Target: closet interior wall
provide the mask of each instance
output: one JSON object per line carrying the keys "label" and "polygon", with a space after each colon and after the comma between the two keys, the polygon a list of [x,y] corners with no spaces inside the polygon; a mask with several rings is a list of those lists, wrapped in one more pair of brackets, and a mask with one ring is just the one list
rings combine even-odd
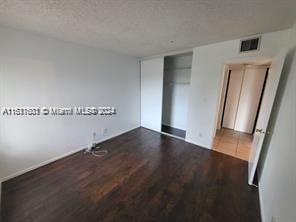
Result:
{"label": "closet interior wall", "polygon": [[185,54],[165,57],[164,62],[164,73],[163,90],[163,94],[162,125],[167,126],[186,131],[187,120],[188,95],[190,84],[191,73],[192,57],[192,53],[187,53]]}

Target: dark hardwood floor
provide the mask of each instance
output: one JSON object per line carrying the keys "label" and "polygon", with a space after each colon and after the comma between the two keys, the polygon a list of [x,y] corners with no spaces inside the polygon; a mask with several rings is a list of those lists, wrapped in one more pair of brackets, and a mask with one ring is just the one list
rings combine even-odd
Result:
{"label": "dark hardwood floor", "polygon": [[180,129],[174,128],[170,126],[164,125],[162,125],[162,132],[163,132],[176,136],[183,138],[185,138],[186,132],[186,131]]}
{"label": "dark hardwood floor", "polygon": [[260,217],[258,195],[257,189],[247,185],[247,162],[193,145],[184,141],[160,134],[143,128],[139,128],[105,142],[100,145],[109,152],[106,156],[99,158],[80,152],[3,183],[3,195],[2,202],[4,222],[63,222],[148,221],[163,222],[167,221],[222,222],[260,222]]}

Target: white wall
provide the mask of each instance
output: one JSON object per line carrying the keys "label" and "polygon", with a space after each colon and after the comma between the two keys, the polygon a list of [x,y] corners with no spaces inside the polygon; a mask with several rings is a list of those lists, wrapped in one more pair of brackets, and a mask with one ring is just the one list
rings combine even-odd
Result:
{"label": "white wall", "polygon": [[262,34],[260,50],[246,53],[239,53],[239,39],[203,46],[194,48],[193,60],[191,78],[191,85],[189,95],[189,101],[188,120],[186,139],[189,142],[208,148],[212,147],[213,138],[215,134],[217,114],[219,106],[219,100],[221,88],[222,75],[221,75],[225,63],[231,61],[237,61],[257,59],[270,59],[279,53],[282,49],[286,41],[288,30],[264,34]]}
{"label": "white wall", "polygon": [[164,59],[163,57],[159,58],[141,61],[141,126],[160,132],[161,130],[162,109],[163,85],[163,79]]}
{"label": "white wall", "polygon": [[291,32],[291,42],[284,66],[276,97],[268,127],[269,131],[274,132],[270,135],[267,135],[263,145],[263,150],[258,171],[259,177],[259,189],[263,222],[291,222],[295,221],[296,215],[295,207],[296,205],[296,194],[295,190],[296,186],[296,166],[295,161],[296,151],[295,147],[296,141],[296,119],[295,115],[296,111],[296,101],[295,97],[296,93],[296,25]]}
{"label": "white wall", "polygon": [[190,84],[190,80],[192,60],[192,53],[188,54],[183,54],[169,57],[165,58],[164,75],[163,99],[162,122],[165,125],[184,130],[186,130],[187,121],[188,103],[188,95]]}
{"label": "white wall", "polygon": [[[62,41],[32,33],[12,29],[0,26],[0,106],[67,106],[113,106],[118,109],[118,114],[111,118],[104,118],[96,116],[40,117],[0,117],[0,178],[4,178],[53,158],[86,146],[92,141],[92,132],[97,132],[97,141],[140,126],[140,92],[139,59],[85,46]],[[103,128],[107,128],[107,133],[103,133]]]}

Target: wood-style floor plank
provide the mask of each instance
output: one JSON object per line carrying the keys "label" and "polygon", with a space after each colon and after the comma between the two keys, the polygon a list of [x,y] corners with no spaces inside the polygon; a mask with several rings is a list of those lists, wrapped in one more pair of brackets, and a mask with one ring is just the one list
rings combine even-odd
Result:
{"label": "wood-style floor plank", "polygon": [[167,221],[224,222],[260,222],[260,214],[258,194],[257,189],[247,185],[247,162],[213,151],[201,148],[181,140],[172,138],[143,128],[140,128],[99,144],[109,152],[106,156],[99,158],[80,152],[3,183],[2,211],[4,222],[50,222],[63,221],[67,222],[120,221]]}

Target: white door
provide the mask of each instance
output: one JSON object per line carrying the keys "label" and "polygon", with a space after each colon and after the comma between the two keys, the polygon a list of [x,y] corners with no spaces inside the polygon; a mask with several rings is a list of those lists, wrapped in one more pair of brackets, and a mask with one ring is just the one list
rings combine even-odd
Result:
{"label": "white door", "polygon": [[241,88],[243,79],[244,71],[243,69],[232,69],[229,75],[228,86],[226,94],[226,97],[225,106],[222,124],[223,127],[231,129],[234,129],[237,111],[238,106],[239,102]]}
{"label": "white door", "polygon": [[141,61],[141,126],[160,132],[161,132],[162,107],[163,83],[164,61],[164,57],[159,58]]}
{"label": "white door", "polygon": [[256,67],[247,67],[245,70],[240,96],[240,99],[237,112],[234,130],[247,133],[252,133],[255,122],[261,95],[264,84],[266,73],[267,67],[262,67],[258,66]]}
{"label": "white door", "polygon": [[249,184],[251,185],[253,184],[257,166],[261,151],[264,139],[268,124],[269,118],[271,113],[272,107],[276,93],[282,70],[286,54],[282,53],[273,59],[269,72],[262,101],[261,107],[260,109],[253,140],[249,160]]}

